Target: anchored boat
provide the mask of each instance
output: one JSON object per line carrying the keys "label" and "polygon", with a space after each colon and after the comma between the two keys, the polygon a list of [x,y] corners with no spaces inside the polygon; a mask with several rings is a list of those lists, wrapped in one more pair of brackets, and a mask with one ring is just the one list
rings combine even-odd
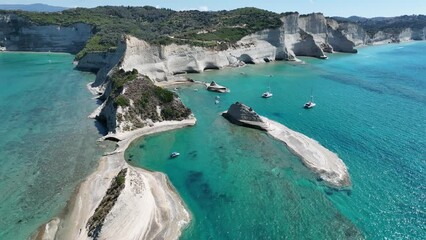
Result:
{"label": "anchored boat", "polygon": [[170,156],[170,158],[174,158],[179,156],[181,154],[178,152],[172,152]]}

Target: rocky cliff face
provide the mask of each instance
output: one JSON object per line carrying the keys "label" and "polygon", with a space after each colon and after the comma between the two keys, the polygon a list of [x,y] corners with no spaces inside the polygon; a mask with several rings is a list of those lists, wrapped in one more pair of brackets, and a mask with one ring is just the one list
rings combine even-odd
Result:
{"label": "rocky cliff face", "polygon": [[414,30],[410,28],[407,28],[403,29],[396,33],[391,33],[380,31],[376,32],[372,37],[368,39],[368,44],[377,44],[396,43],[403,42],[413,40],[426,40],[426,27],[422,29],[420,29]]}
{"label": "rocky cliff face", "polygon": [[120,42],[115,52],[94,52],[86,54],[77,64],[76,69],[83,71],[88,71],[96,73],[96,77],[95,81],[91,84],[92,92],[100,95],[100,100],[106,100],[109,95],[109,92],[111,89],[108,76],[112,74],[112,69],[117,69],[121,62],[123,58],[124,53],[127,49],[125,42]]}
{"label": "rocky cliff face", "polygon": [[339,29],[342,34],[349,40],[353,42],[355,46],[359,46],[367,44],[369,41],[369,37],[366,31],[358,25],[349,22],[337,23],[335,20],[331,19],[329,21],[333,27]]}
{"label": "rocky cliff face", "polygon": [[309,56],[321,58],[326,58],[325,52],[331,52],[335,51],[355,53],[355,43],[342,32],[338,23],[327,19],[321,14],[313,14],[302,17],[295,13],[282,16],[283,26],[277,29],[268,29],[246,36],[225,50],[216,50],[207,48],[185,45],[178,45],[156,46],[130,36],[126,39],[127,43],[121,67],[127,71],[134,69],[156,81],[163,81],[172,79],[176,74],[187,73],[198,73],[210,69],[218,69],[226,67],[239,66],[245,64],[259,63],[280,60],[297,60],[297,56]]}
{"label": "rocky cliff face", "polygon": [[416,31],[412,33],[412,39],[415,40],[426,40],[426,25],[423,29]]}
{"label": "rocky cliff face", "polygon": [[361,45],[372,45],[379,44],[396,43],[414,40],[426,40],[426,16],[422,15],[408,15],[403,16],[386,18],[364,18],[360,17],[340,18],[328,19],[338,22],[339,28],[346,37],[355,43],[356,46]]}
{"label": "rocky cliff face", "polygon": [[75,54],[81,50],[92,35],[92,28],[90,25],[81,23],[72,25],[67,27],[53,26],[55,25],[38,26],[31,23],[22,18],[12,14],[0,14],[0,45],[11,51],[36,51],[45,52],[49,51],[56,52],[66,52]]}
{"label": "rocky cliff face", "polygon": [[[347,46],[336,48],[340,51],[353,52],[353,44],[341,34],[337,36],[338,28],[330,28],[325,18],[319,14],[312,17],[307,17],[299,23],[300,15],[296,13],[283,16],[283,26],[277,29],[267,29],[245,37],[225,50],[218,50],[194,46],[173,44],[165,46],[152,45],[143,40],[129,36],[122,42],[114,53],[91,53],[82,58],[77,65],[77,69],[97,72],[96,80],[91,87],[100,94],[100,99],[104,101],[95,115],[107,125],[109,131],[124,131],[127,126],[135,126],[147,121],[134,116],[132,108],[126,107],[116,107],[111,96],[112,87],[111,76],[116,70],[121,69],[128,71],[135,69],[141,74],[154,81],[175,80],[180,73],[198,73],[210,69],[217,69],[240,66],[246,64],[254,64],[278,60],[297,60],[297,56],[311,56],[321,58],[325,58],[324,50],[331,51],[332,48],[348,42]],[[331,45],[328,41],[328,36],[331,31],[336,40]],[[133,86],[127,86],[121,94],[124,98],[129,90]],[[130,98],[130,106],[134,105],[137,100]],[[129,122],[126,118],[139,120],[133,123]],[[124,119],[127,121],[124,125],[120,120]],[[344,43],[339,43],[339,39]]]}
{"label": "rocky cliff face", "polygon": [[[344,32],[341,25],[335,21],[327,19],[321,14],[313,14],[305,16],[300,16],[296,13],[284,15],[281,19],[283,23],[281,27],[276,29],[268,29],[246,36],[227,49],[219,50],[195,46],[173,44],[164,46],[152,45],[145,41],[128,35],[125,40],[115,53],[96,53],[86,55],[78,64],[78,69],[98,70],[96,82],[91,85],[102,95],[101,99],[105,101],[99,110],[98,119],[106,121],[109,131],[125,131],[124,125],[132,126],[146,119],[140,119],[134,123],[120,123],[120,118],[125,118],[133,115],[130,108],[115,107],[110,97],[111,87],[110,77],[114,69],[122,69],[127,72],[135,69],[141,74],[154,81],[172,81],[179,78],[178,74],[191,73],[199,73],[209,69],[219,69],[227,67],[235,67],[247,64],[254,64],[279,60],[298,60],[296,56],[310,56],[320,58],[326,58],[325,52],[338,51],[356,53],[354,40],[360,41],[358,35],[350,35]],[[351,31],[358,31],[353,25]]]}
{"label": "rocky cliff face", "polygon": [[[117,109],[125,117],[125,108],[117,108],[110,97],[111,89],[111,75],[117,70],[122,69],[126,71],[136,70],[155,82],[180,79],[180,74],[189,73],[199,73],[209,69],[219,69],[227,67],[237,67],[246,64],[254,64],[279,60],[298,61],[297,56],[308,56],[320,58],[327,58],[326,53],[338,52],[357,53],[354,47],[360,45],[425,39],[426,27],[420,30],[405,29],[396,35],[380,31],[370,37],[359,25],[348,22],[338,22],[334,19],[326,18],[320,13],[301,15],[297,13],[289,13],[281,15],[282,26],[275,29],[266,29],[244,37],[226,49],[217,49],[186,45],[179,45],[173,44],[164,46],[152,45],[143,40],[128,36],[118,45],[115,52],[98,52],[86,54],[79,62],[76,68],[80,70],[95,72],[97,76],[95,82],[91,84],[92,89],[104,103],[97,111],[97,116],[107,122],[109,130],[113,131],[121,125],[116,122]],[[66,27],[52,26],[37,26],[13,14],[0,14],[0,46],[13,51],[55,51],[76,53],[82,49],[87,41],[92,35],[92,26],[81,23]]]}
{"label": "rocky cliff face", "polygon": [[238,66],[245,63],[257,63],[275,60],[277,48],[265,41],[249,36],[244,38],[234,46],[227,50],[221,51],[186,45],[180,45],[154,46],[142,40],[131,37],[127,37],[127,46],[121,67],[125,70],[137,69],[141,73],[147,75],[151,80],[162,81],[173,79],[173,75],[184,73],[197,73],[202,72],[208,69],[218,69],[231,66]]}
{"label": "rocky cliff face", "polygon": [[259,115],[251,108],[244,104],[239,102],[235,102],[237,103],[232,104],[226,112],[222,113],[222,116],[234,124],[243,126],[262,130],[266,131],[268,128],[267,124],[263,121]]}
{"label": "rocky cliff face", "polygon": [[329,34],[325,17],[321,14],[315,13],[307,15],[303,15],[299,17],[299,28],[306,33],[308,33],[313,39],[316,44],[321,47],[321,49],[325,52],[332,52],[333,50],[328,41],[328,34]]}

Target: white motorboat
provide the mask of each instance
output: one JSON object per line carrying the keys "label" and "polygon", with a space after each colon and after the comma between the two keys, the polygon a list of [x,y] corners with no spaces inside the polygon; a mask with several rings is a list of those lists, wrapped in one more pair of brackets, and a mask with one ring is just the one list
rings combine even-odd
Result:
{"label": "white motorboat", "polygon": [[273,96],[272,92],[271,91],[269,86],[268,91],[264,92],[262,95],[263,98],[269,98]]}
{"label": "white motorboat", "polygon": [[304,108],[308,109],[312,108],[316,106],[316,104],[317,103],[313,102],[313,97],[312,95],[310,101],[308,101],[308,102],[304,104]]}
{"label": "white motorboat", "polygon": [[181,154],[178,152],[172,152],[170,156],[170,158],[174,158],[179,156]]}

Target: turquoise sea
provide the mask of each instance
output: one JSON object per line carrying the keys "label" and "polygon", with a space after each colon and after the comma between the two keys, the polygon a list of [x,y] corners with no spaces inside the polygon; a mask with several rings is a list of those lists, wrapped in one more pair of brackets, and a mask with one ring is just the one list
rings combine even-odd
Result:
{"label": "turquoise sea", "polygon": [[86,118],[96,107],[96,103],[86,88],[86,84],[94,80],[94,75],[73,70],[72,63],[74,56],[66,54],[6,53],[0,53],[0,191],[0,240],[12,240],[27,239],[39,226],[60,213],[79,181],[93,171],[103,150],[96,146],[96,139],[100,136],[93,120]]}
{"label": "turquoise sea", "polygon": [[[426,60],[426,42],[409,43],[361,48],[358,54],[330,54],[328,61],[303,57],[306,64],[298,64],[283,62],[255,65],[194,75],[194,79],[208,82],[213,80],[230,88],[230,93],[220,95],[220,104],[214,104],[216,93],[207,92],[200,86],[183,87],[177,91],[184,103],[192,109],[199,121],[194,127],[148,136],[135,141],[126,153],[129,162],[137,166],[166,173],[192,213],[193,220],[181,239],[424,239],[426,232]],[[317,140],[340,156],[348,166],[353,185],[350,191],[336,191],[327,187],[305,168],[298,158],[291,154],[284,145],[272,139],[262,132],[232,125],[219,115],[235,101],[245,102],[260,114],[282,123]],[[308,110],[301,108],[313,91],[316,108]],[[271,99],[263,99],[259,96],[267,89],[269,85],[274,95]],[[181,156],[172,160],[167,157],[173,151],[181,152]]]}

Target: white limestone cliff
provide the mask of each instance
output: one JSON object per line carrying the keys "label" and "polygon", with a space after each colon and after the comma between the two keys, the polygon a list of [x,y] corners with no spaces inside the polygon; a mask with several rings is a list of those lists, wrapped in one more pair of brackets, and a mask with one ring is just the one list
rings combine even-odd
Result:
{"label": "white limestone cliff", "polygon": [[35,25],[20,17],[14,14],[0,14],[0,46],[4,47],[9,51],[27,51],[46,52],[50,51],[55,52],[62,52],[77,53],[81,50],[92,35],[92,26],[83,23],[79,23],[64,27],[53,25]]}
{"label": "white limestone cliff", "polygon": [[307,15],[303,15],[299,17],[299,28],[305,32],[310,34],[313,38],[316,44],[325,52],[329,52],[329,53],[333,52],[333,48],[332,47],[329,43],[328,41],[328,37],[329,33],[328,32],[327,23],[325,18],[322,14],[318,13],[314,13]]}
{"label": "white limestone cliff", "polygon": [[370,43],[374,45],[382,44],[393,43],[405,42],[413,40],[426,40],[426,26],[425,28],[418,30],[414,30],[410,28],[406,28],[402,30],[398,33],[389,33],[381,31],[375,33],[373,37],[371,38]]}
{"label": "white limestone cliff", "polygon": [[226,67],[239,66],[244,63],[260,63],[278,60],[296,60],[298,56],[309,56],[321,58],[326,58],[324,51],[333,52],[333,45],[337,51],[348,52],[357,52],[354,48],[355,44],[339,31],[337,26],[331,28],[322,14],[316,14],[300,17],[298,13],[292,13],[282,17],[283,25],[277,29],[268,29],[246,36],[225,50],[218,50],[195,46],[173,44],[165,46],[152,45],[143,40],[128,35],[126,42],[126,48],[121,66],[120,67],[127,71],[134,69],[156,81],[163,81],[173,79],[173,75],[184,73],[199,73],[209,69],[220,69]]}
{"label": "white limestone cliff", "polygon": [[338,23],[338,25],[334,25],[335,20],[330,24],[334,27],[333,28],[337,27],[346,38],[351,41],[354,42],[355,46],[359,46],[368,44],[370,40],[370,39],[367,32],[357,24],[349,22]]}
{"label": "white limestone cliff", "polygon": [[328,18],[326,21],[327,27],[327,39],[329,44],[333,49],[333,51],[351,53],[357,53],[357,50],[354,48],[356,44],[354,40],[347,37],[342,31],[339,24],[336,20]]}
{"label": "white limestone cliff", "polygon": [[[96,81],[91,85],[92,90],[100,94],[100,99],[104,101],[103,105],[97,112],[97,119],[105,122],[109,131],[115,132],[122,130],[116,118],[117,113],[112,101],[108,98],[111,88],[108,77],[113,69],[122,69],[128,71],[135,69],[141,74],[146,76],[155,82],[181,80],[180,75],[188,73],[200,73],[206,70],[241,66],[245,64],[256,64],[279,60],[287,60],[291,61],[298,60],[296,56],[310,56],[320,58],[326,58],[325,51],[357,52],[354,48],[354,43],[341,33],[337,22],[329,21],[321,14],[313,14],[300,17],[298,13],[284,14],[281,19],[283,23],[281,27],[274,29],[266,29],[246,36],[226,49],[221,50],[196,46],[171,44],[172,45],[153,45],[143,40],[130,36],[126,36],[125,40],[120,44],[115,53],[91,53],[82,58],[77,66],[77,69],[97,71]],[[126,110],[124,109],[122,115],[126,115]]]}
{"label": "white limestone cliff", "polygon": [[[326,58],[325,54],[319,45],[315,41],[314,37],[308,33],[304,30],[300,28],[300,17],[298,13],[291,13],[286,15],[281,18],[283,22],[282,31],[283,31],[282,36],[284,40],[284,44],[289,54],[289,60],[292,58],[297,59],[297,56],[309,56],[321,58]],[[304,24],[302,22],[302,27]]]}
{"label": "white limestone cliff", "polygon": [[169,79],[173,79],[173,75],[184,73],[199,73],[209,69],[220,69],[225,67],[236,66],[246,63],[258,63],[268,61],[274,61],[278,49],[268,42],[260,39],[253,35],[250,35],[240,40],[233,46],[226,50],[220,51],[194,46],[173,44],[165,46],[155,46],[131,36],[127,36],[127,48],[124,55],[121,67],[127,71],[134,69],[143,74],[156,81],[164,81]]}

